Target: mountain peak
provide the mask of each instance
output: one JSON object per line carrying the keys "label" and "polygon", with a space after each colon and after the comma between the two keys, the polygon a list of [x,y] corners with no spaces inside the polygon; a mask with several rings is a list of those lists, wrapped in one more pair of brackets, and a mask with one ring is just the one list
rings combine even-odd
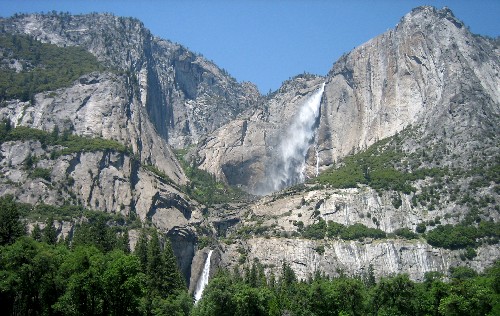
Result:
{"label": "mountain peak", "polygon": [[455,17],[451,9],[447,7],[443,7],[442,9],[438,9],[432,6],[420,6],[415,8],[407,14],[401,19],[400,24],[416,24],[420,25],[425,24],[432,24],[439,23],[438,21],[448,22],[460,29],[464,26],[463,22]]}

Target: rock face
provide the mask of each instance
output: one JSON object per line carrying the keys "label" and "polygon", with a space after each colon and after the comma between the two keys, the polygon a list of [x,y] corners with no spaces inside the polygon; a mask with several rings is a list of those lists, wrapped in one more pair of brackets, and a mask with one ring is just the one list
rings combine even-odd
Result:
{"label": "rock face", "polygon": [[[376,278],[392,274],[407,273],[412,280],[423,281],[425,272],[438,271],[446,274],[451,266],[464,265],[459,256],[459,252],[433,247],[424,242],[399,240],[377,241],[366,243],[355,241],[318,241],[299,239],[273,238],[253,238],[238,247],[243,247],[248,253],[248,263],[257,260],[267,268],[268,274],[272,271],[275,275],[279,275],[283,263],[288,263],[294,271],[299,279],[306,280],[318,271],[323,272],[330,276],[337,276],[342,273],[351,276],[367,276],[371,267]],[[494,263],[499,253],[496,245],[481,247],[478,251],[478,255],[473,261],[468,263],[474,269],[480,271]],[[230,269],[238,264],[238,251],[235,245],[224,247],[223,264]],[[317,248],[321,247],[322,251],[318,252]]]}
{"label": "rock face", "polygon": [[107,66],[131,73],[131,85],[138,93],[139,104],[146,108],[150,120],[161,137],[175,148],[182,148],[197,142],[206,134],[235,118],[240,113],[256,104],[260,96],[256,87],[250,83],[239,83],[226,72],[204,58],[189,51],[180,45],[154,37],[139,20],[117,17],[107,14],[95,14],[74,16],[63,14],[50,15],[21,15],[13,18],[0,20],[0,24],[6,32],[28,34],[39,40],[61,46],[80,46],[88,50]]}
{"label": "rock face", "polygon": [[371,40],[357,48],[337,61],[328,75],[323,111],[318,135],[320,147],[320,165],[328,165],[351,151],[362,149],[378,140],[394,134],[409,125],[419,123],[435,129],[441,125],[451,126],[460,121],[449,118],[443,123],[442,118],[456,99],[463,99],[463,95],[467,95],[467,102],[462,102],[454,110],[461,111],[483,106],[485,102],[489,104],[488,108],[498,113],[498,105],[500,98],[498,87],[500,83],[498,75],[500,65],[499,61],[498,48],[491,42],[469,32],[462,22],[455,18],[449,9],[437,10],[431,7],[421,7],[414,10],[401,19],[396,28]]}
{"label": "rock face", "polygon": [[95,73],[82,77],[70,87],[53,92],[40,93],[36,95],[34,105],[29,102],[10,101],[0,112],[3,118],[9,118],[13,126],[26,126],[51,132],[57,127],[61,133],[68,130],[77,135],[87,137],[101,137],[114,140],[131,147],[132,152],[138,155],[142,162],[155,165],[177,183],[181,184],[185,183],[186,179],[181,168],[168,145],[157,133],[146,112],[143,108],[129,83],[130,78],[109,73]]}
{"label": "rock face", "polygon": [[197,153],[199,157],[199,167],[211,173],[215,174],[217,178],[230,184],[241,186],[251,193],[258,193],[259,187],[266,173],[266,166],[276,158],[276,151],[288,127],[296,116],[299,109],[319,88],[325,79],[317,76],[306,75],[297,77],[287,82],[271,97],[266,100],[262,106],[254,111],[250,116],[235,120],[223,126],[207,137],[205,141],[200,144]]}
{"label": "rock face", "polygon": [[[287,83],[276,93],[268,97],[252,117],[229,123],[216,131],[200,147],[201,167],[215,174],[221,179],[253,192],[261,179],[266,176],[266,166],[283,133],[300,106],[322,83],[326,82],[318,128],[306,159],[306,175],[313,176],[316,163],[321,171],[348,155],[368,147],[376,141],[399,133],[409,126],[415,128],[414,135],[402,137],[404,150],[411,153],[427,149],[434,156],[425,166],[474,168],[479,158],[492,161],[498,156],[499,110],[500,63],[497,43],[473,34],[447,9],[438,10],[423,6],[406,15],[394,29],[371,40],[339,59],[325,78],[300,76]],[[291,238],[298,231],[297,222],[307,225],[315,223],[321,218],[348,225],[359,223],[391,233],[401,228],[415,229],[421,223],[457,224],[468,214],[468,208],[446,196],[441,197],[438,209],[412,203],[413,194],[407,195],[396,192],[376,192],[366,186],[355,189],[302,191],[298,194],[278,194],[264,198],[242,210],[240,223],[228,230],[236,234],[247,231],[264,231],[263,236],[245,237],[221,247],[221,265],[230,268],[257,260],[276,273],[284,262],[290,263],[301,279],[319,270],[333,276],[340,271],[352,275],[363,274],[371,264],[376,276],[405,272],[413,279],[422,280],[425,272],[433,270],[447,273],[449,267],[466,264],[481,271],[499,257],[498,246],[481,246],[475,259],[464,263],[460,257],[461,252],[432,247],[423,240],[406,241],[396,238],[379,241],[306,240],[299,237]],[[498,222],[498,213],[491,207],[484,211],[483,218]],[[498,195],[488,186],[477,196],[490,195],[498,202]],[[427,189],[429,183],[423,181],[415,184],[419,193]],[[394,199],[400,200],[401,206],[394,207]]]}
{"label": "rock face", "polygon": [[[0,110],[0,118],[10,120],[12,126],[25,126],[52,132],[55,128],[85,137],[98,137],[115,140],[129,147],[130,153],[104,152],[85,152],[48,159],[55,148],[45,148],[38,142],[10,142],[2,144],[1,166],[4,176],[0,185],[0,194],[14,194],[21,202],[59,204],[69,201],[90,208],[127,215],[134,212],[143,220],[149,219],[159,229],[169,236],[185,277],[189,281],[191,260],[194,255],[196,237],[190,225],[201,220],[199,205],[179,191],[179,186],[186,184],[187,180],[170,146],[182,148],[198,141],[205,135],[257,103],[260,96],[254,84],[238,82],[217,66],[177,44],[154,37],[138,20],[103,14],[73,16],[64,14],[20,15],[0,21],[3,30],[10,33],[29,35],[40,41],[61,46],[81,46],[93,54],[112,71],[90,74],[81,78],[68,88],[37,94],[33,102],[8,101]],[[30,152],[38,160],[35,167],[51,170],[51,180],[33,179],[22,164]],[[169,183],[144,166],[152,166],[167,176]]]}

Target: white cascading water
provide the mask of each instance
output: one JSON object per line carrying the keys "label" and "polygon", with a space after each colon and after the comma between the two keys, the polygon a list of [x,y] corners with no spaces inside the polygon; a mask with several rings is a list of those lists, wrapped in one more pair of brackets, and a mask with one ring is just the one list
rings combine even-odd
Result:
{"label": "white cascading water", "polygon": [[198,280],[194,296],[195,300],[195,303],[199,301],[201,299],[203,291],[206,285],[208,284],[210,271],[210,263],[211,257],[213,250],[210,250],[208,253],[203,270],[201,277]]}
{"label": "white cascading water", "polygon": [[306,179],[304,174],[306,154],[314,138],[317,125],[316,123],[320,112],[320,105],[325,85],[325,83],[305,101],[294,120],[281,140],[277,154],[267,173],[267,178],[262,185],[258,193],[265,194],[277,191],[288,186],[303,182]]}

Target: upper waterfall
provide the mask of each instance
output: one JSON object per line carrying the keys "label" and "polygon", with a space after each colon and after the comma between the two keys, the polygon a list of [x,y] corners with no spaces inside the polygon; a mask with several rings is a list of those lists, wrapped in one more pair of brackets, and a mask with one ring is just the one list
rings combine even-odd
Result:
{"label": "upper waterfall", "polygon": [[321,101],[325,86],[324,82],[304,103],[281,139],[269,168],[266,177],[258,191],[262,194],[273,192],[288,186],[303,182],[305,178],[306,155],[314,139],[317,126],[317,121],[319,117]]}

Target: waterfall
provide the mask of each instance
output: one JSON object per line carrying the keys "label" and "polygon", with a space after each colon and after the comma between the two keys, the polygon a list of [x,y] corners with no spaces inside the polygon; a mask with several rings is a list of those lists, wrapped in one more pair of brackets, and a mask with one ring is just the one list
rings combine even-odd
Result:
{"label": "waterfall", "polygon": [[194,296],[195,298],[195,303],[199,301],[201,299],[203,291],[206,285],[208,284],[210,271],[210,263],[211,257],[213,250],[210,250],[206,259],[202,274],[198,280]]}
{"label": "waterfall", "polygon": [[304,173],[306,164],[305,163],[307,152],[314,138],[317,126],[317,122],[320,112],[320,105],[325,85],[324,82],[321,87],[310,96],[304,103],[284,135],[270,164],[266,173],[266,178],[257,193],[265,194],[276,191],[288,186],[303,182],[306,179]]}

